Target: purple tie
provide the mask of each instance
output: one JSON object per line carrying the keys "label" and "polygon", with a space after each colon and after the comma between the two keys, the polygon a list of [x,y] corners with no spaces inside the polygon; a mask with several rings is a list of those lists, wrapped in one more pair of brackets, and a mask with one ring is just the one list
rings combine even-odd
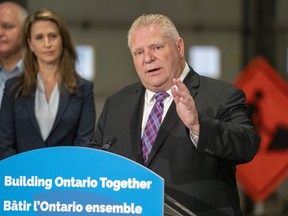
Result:
{"label": "purple tie", "polygon": [[153,145],[158,132],[159,128],[160,127],[163,113],[163,109],[164,105],[163,104],[163,100],[170,95],[166,92],[160,92],[156,93],[154,97],[155,97],[156,101],[154,105],[148,118],[147,122],[142,138],[141,143],[142,141],[142,148],[144,163],[146,164],[149,155]]}

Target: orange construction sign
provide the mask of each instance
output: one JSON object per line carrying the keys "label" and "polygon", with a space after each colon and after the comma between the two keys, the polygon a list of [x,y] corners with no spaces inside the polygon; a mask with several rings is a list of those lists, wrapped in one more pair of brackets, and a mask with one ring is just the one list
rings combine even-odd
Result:
{"label": "orange construction sign", "polygon": [[288,174],[288,85],[285,81],[271,66],[263,57],[257,57],[243,71],[238,79],[234,84],[245,92],[247,100],[248,114],[254,126],[261,138],[260,149],[254,159],[249,163],[237,166],[237,178],[244,191],[249,195],[252,200],[257,201],[263,201],[287,178]]}

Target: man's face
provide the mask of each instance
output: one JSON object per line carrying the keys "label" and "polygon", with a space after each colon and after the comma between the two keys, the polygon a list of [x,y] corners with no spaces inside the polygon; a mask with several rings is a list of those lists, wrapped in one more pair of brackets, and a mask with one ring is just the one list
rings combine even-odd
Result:
{"label": "man's face", "polygon": [[7,58],[12,55],[19,52],[21,48],[21,38],[22,28],[20,19],[16,9],[6,6],[1,6],[0,4],[0,58],[3,58],[1,57]]}
{"label": "man's face", "polygon": [[169,90],[173,85],[173,78],[178,78],[181,74],[184,68],[184,43],[181,38],[176,41],[168,38],[164,35],[162,30],[159,24],[151,24],[153,25],[146,26],[136,30],[131,33],[130,42],[130,50],[132,54],[135,68],[140,79],[144,86],[148,89],[154,92]]}

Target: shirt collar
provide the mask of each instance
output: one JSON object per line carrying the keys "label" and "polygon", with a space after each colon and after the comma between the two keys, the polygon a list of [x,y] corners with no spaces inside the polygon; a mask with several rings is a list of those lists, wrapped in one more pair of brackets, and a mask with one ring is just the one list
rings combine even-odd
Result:
{"label": "shirt collar", "polygon": [[15,67],[11,70],[11,72],[4,71],[1,65],[0,66],[0,72],[4,78],[5,77],[8,78],[16,76],[22,73],[23,67],[23,61],[21,58],[17,63]]}
{"label": "shirt collar", "polygon": [[183,81],[187,75],[189,73],[190,69],[186,61],[185,63],[185,67],[181,75],[180,76],[180,80]]}

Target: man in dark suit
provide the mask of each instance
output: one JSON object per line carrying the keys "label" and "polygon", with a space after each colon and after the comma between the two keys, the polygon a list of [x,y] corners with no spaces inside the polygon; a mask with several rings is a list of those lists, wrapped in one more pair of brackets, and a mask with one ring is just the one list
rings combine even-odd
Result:
{"label": "man in dark suit", "polygon": [[[245,96],[243,91],[227,83],[200,76],[185,62],[184,51],[184,41],[179,35],[174,25],[168,17],[157,14],[142,15],[133,23],[128,33],[128,45],[133,57],[135,67],[141,82],[127,86],[107,99],[97,125],[94,137],[91,141],[91,145],[101,146],[107,137],[116,138],[116,142],[110,147],[109,151],[121,155],[144,165],[164,178],[165,182],[165,192],[197,215],[230,215],[242,215],[238,194],[235,175],[236,165],[251,161],[257,152],[260,140],[250,123],[246,113]],[[146,124],[150,112],[155,102],[154,94],[163,91],[169,94],[162,103],[164,107],[162,122],[158,133],[147,160],[143,154],[147,149],[142,150]]]}

